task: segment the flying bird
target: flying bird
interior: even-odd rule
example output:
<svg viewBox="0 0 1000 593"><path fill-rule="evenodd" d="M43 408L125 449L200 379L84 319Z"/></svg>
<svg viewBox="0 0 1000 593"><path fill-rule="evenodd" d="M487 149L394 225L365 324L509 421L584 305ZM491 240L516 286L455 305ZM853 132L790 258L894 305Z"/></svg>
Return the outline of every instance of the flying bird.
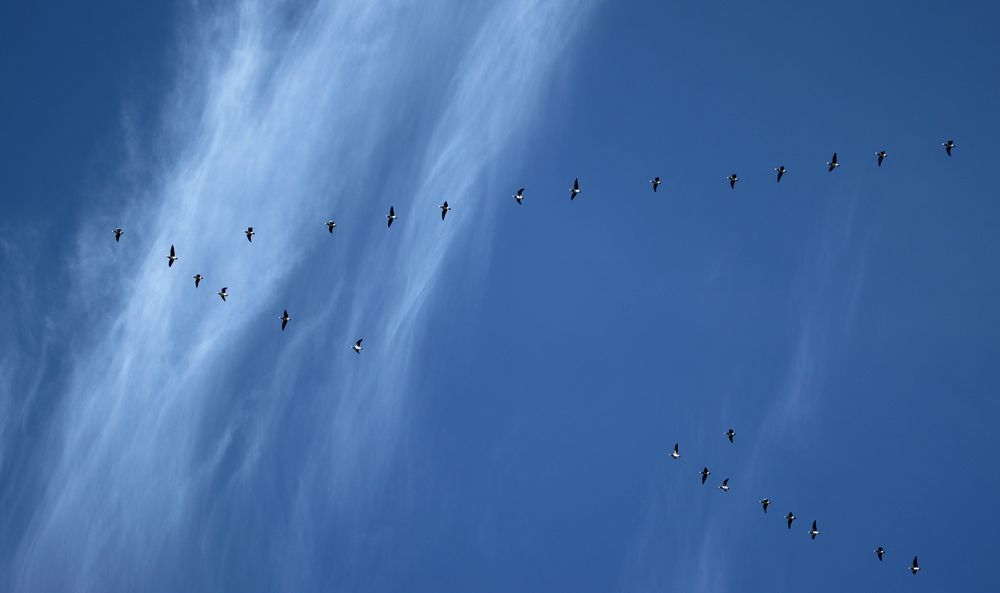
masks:
<svg viewBox="0 0 1000 593"><path fill-rule="evenodd" d="M792 512L790 512L786 515L787 525L789 530L790 530L793 522L796 518Z"/></svg>
<svg viewBox="0 0 1000 593"><path fill-rule="evenodd" d="M252 238L255 234L255 233L252 226L249 226L244 232L247 237L248 241L248 242L252 242Z"/></svg>
<svg viewBox="0 0 1000 593"><path fill-rule="evenodd" d="M815 519L812 524L812 526L809 532L811 539L815 540L816 536L820 534L820 532L817 527L817 523Z"/></svg>
<svg viewBox="0 0 1000 593"><path fill-rule="evenodd" d="M918 564L918 560L917 556L914 556L911 567L910 566L911 573L915 575L919 572L920 568Z"/></svg>
<svg viewBox="0 0 1000 593"><path fill-rule="evenodd" d="M650 180L651 185L652 183L652 188L654 192L657 192L657 189L661 182L660 177L657 176Z"/></svg>
<svg viewBox="0 0 1000 593"><path fill-rule="evenodd" d="M124 233L123 229L119 227L114 229L114 231L113 231L116 243L119 242L121 237Z"/></svg>
<svg viewBox="0 0 1000 593"><path fill-rule="evenodd" d="M674 460L679 459L681 455L679 453L679 443L675 443L673 450L670 454L670 455Z"/></svg>
<svg viewBox="0 0 1000 593"><path fill-rule="evenodd" d="M168 267L171 267L176 260L179 259L176 255L174 245L171 245L169 253L167 257L168 261Z"/></svg>
<svg viewBox="0 0 1000 593"><path fill-rule="evenodd" d="M362 345L362 339L358 339L352 348L356 353L360 354L363 348Z"/></svg>
<svg viewBox="0 0 1000 593"><path fill-rule="evenodd" d="M709 471L707 467L704 467L700 474L701 476L701 482L703 485L706 481L711 472Z"/></svg>
<svg viewBox="0 0 1000 593"><path fill-rule="evenodd" d="M218 293L218 294L224 302L225 302L228 295L227 288L228 287L223 287Z"/></svg>
<svg viewBox="0 0 1000 593"><path fill-rule="evenodd" d="M519 205L521 205L523 200L523 193L525 189L525 188L521 187L523 188L518 189L515 195L511 196L516 200Z"/></svg>
<svg viewBox="0 0 1000 593"><path fill-rule="evenodd" d="M733 188L734 188L736 183L738 180L738 176L734 173L727 178L732 189Z"/></svg>
<svg viewBox="0 0 1000 593"><path fill-rule="evenodd" d="M729 440L732 444L734 442L735 432L732 428L729 428L725 434L726 438L727 436Z"/></svg>
<svg viewBox="0 0 1000 593"><path fill-rule="evenodd" d="M387 216L388 223L387 224L387 228L392 226L393 221L397 218L394 211L394 207L390 205L390 210L388 215Z"/></svg>
<svg viewBox="0 0 1000 593"><path fill-rule="evenodd" d="M326 223L327 228L329 233L332 234L336 226L336 222L332 220L328 220Z"/></svg>
<svg viewBox="0 0 1000 593"><path fill-rule="evenodd" d="M200 282L203 278L201 274L195 274L193 277L195 284L196 289L199 286Z"/></svg>
<svg viewBox="0 0 1000 593"><path fill-rule="evenodd" d="M877 556L877 558L881 561L883 560L883 556L885 552L884 548L882 546L878 546L874 551Z"/></svg>
<svg viewBox="0 0 1000 593"><path fill-rule="evenodd" d="M780 166L774 169L777 174L777 178L776 176L777 182L779 182L780 184L781 179L786 171L785 167L784 166Z"/></svg>
<svg viewBox="0 0 1000 593"><path fill-rule="evenodd" d="M442 205L438 207L441 209L441 218L444 222L447 212L451 210L451 207L449 206L447 201L444 201Z"/></svg>
<svg viewBox="0 0 1000 593"><path fill-rule="evenodd" d="M767 513L767 509L770 503L769 498L765 498L760 501L760 502L763 508L763 512L766 514Z"/></svg>
<svg viewBox="0 0 1000 593"><path fill-rule="evenodd" d="M730 478L726 478L718 488L724 492L728 492L729 491L729 487L728 483Z"/></svg>
<svg viewBox="0 0 1000 593"><path fill-rule="evenodd" d="M941 144L943 145L945 149L948 156L952 156L952 150L955 146L955 143L950 139L945 142Z"/></svg>
<svg viewBox="0 0 1000 593"><path fill-rule="evenodd" d="M883 150L876 152L877 160L877 166L881 167L881 165L884 159L887 155L887 152Z"/></svg>
<svg viewBox="0 0 1000 593"><path fill-rule="evenodd" d="M279 318L282 322L281 327L282 332L286 327L288 322L291 318L289 315L287 310L283 310L283 315Z"/></svg>
<svg viewBox="0 0 1000 593"><path fill-rule="evenodd" d="M839 166L837 155L836 151L832 157L831 161L827 162L828 168L828 172L831 172Z"/></svg>
<svg viewBox="0 0 1000 593"><path fill-rule="evenodd" d="M570 196L572 201L580 192L578 177L574 181L573 189L572 187Z"/></svg>

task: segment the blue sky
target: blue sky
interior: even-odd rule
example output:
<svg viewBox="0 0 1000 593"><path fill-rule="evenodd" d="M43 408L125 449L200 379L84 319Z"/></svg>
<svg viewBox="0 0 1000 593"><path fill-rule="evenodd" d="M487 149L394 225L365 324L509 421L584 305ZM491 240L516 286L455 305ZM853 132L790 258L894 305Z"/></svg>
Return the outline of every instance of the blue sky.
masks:
<svg viewBox="0 0 1000 593"><path fill-rule="evenodd" d="M15 591L800 591L997 591L1000 578L991 570L997 529L994 425L1000 415L999 208L991 177L1000 133L1000 47L993 4L845 0L835 6L773 1L726 7L695 3L542 1L440 2L97 3L59 8L10 3L0 6L2 157L0 400L0 589ZM446 198L454 209L442 224L436 206ZM391 203L400 217L388 231L383 216ZM168 270L164 257L173 243L181 259ZM836 150L842 167L828 174L824 164ZM813 542L805 532L814 518L823 533ZM906 570L915 553L923 568L916 578ZM958 145L949 159L939 144L949 137ZM799 518L789 533L781 517L790 510ZM706 464L713 473L704 487L696 474ZM279 330L282 309L293 315L287 331ZM789 170L779 186L772 177L778 164ZM584 192L568 200L574 176ZM520 208L509 196L526 186ZM682 459L665 456L679 440ZM664 179L655 195L646 180Z"/></svg>

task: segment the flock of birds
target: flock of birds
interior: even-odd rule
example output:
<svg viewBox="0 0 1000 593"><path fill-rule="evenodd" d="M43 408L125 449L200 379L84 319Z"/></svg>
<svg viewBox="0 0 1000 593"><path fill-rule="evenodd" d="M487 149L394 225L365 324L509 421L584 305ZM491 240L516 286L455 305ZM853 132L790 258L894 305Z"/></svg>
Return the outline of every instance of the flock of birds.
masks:
<svg viewBox="0 0 1000 593"><path fill-rule="evenodd" d="M169 268L179 259L174 245L171 245L166 259ZM840 166L836 151L827 163L828 172L832 172ZM570 199L574 200L581 192L579 179L576 178L570 191ZM807 533L813 541L821 533L818 528L817 521L813 520L811 527ZM391 228L397 217L394 206L390 206L387 218L387 228ZM282 332L286 329L291 317L286 309L279 318ZM877 167L881 167L888 154L884 149L875 153ZM442 222L451 210L449 203L445 201L439 206ZM523 204L525 188L522 187L512 196L519 206ZM780 183L787 170L784 166L778 166L774 170L776 174L776 182ZM917 556L914 556L909 568L912 574L917 575L920 569ZM941 144L950 157L956 144L950 139ZM797 517L790 510L785 517L789 531ZM711 472L706 466L700 471L701 483L705 484ZM733 190L739 178L736 173L732 173L726 179ZM650 180L653 192L657 192L662 180L657 176ZM680 459L679 443L675 443L673 451L668 455L675 460ZM718 488L727 494L730 490L729 478L725 478ZM356 353L361 354L363 339L358 339L351 348ZM255 232L251 225L244 232L248 241L252 243ZM873 551L881 562L886 551L884 547L879 546ZM124 229L119 227L113 231L116 244L124 234ZM333 233L337 225L332 219L325 222L329 234ZM766 515L771 501L767 497L759 501ZM222 287L218 294L224 303L228 296L228 287ZM725 434L730 443L734 443L735 431L730 427ZM204 278L201 274L197 273L193 276L195 288L199 287L200 283Z"/></svg>

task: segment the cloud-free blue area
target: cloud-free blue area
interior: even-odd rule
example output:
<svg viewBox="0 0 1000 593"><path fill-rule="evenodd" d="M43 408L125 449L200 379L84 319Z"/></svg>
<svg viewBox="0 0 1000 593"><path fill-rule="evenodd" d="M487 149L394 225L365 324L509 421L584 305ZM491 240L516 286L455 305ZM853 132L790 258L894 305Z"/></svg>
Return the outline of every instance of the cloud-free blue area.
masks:
<svg viewBox="0 0 1000 593"><path fill-rule="evenodd" d="M1000 519L994 509L1000 311L1000 212L992 179L1000 125L998 9L989 4L847 0L838 4L531 1L421 3L348 1L315 3L101 4L53 8L8 4L0 8L1 136L0 303L0 590L35 591L997 591L1000 580L990 568ZM164 258L173 243L181 259L169 269ZM445 199L454 208L443 223L437 206ZM389 230L384 221L390 204L400 217ZM829 174L825 164L836 150L841 167ZM918 577L907 570L914 554L922 560ZM286 308L293 318L283 333L278 318ZM575 176L584 191L569 201ZM524 205L510 198L523 185Z"/></svg>

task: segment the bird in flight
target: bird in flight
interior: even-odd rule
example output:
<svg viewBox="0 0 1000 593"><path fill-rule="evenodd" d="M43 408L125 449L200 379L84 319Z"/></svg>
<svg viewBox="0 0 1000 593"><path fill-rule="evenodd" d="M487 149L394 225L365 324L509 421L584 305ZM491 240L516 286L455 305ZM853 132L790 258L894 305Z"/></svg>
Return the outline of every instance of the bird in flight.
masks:
<svg viewBox="0 0 1000 593"><path fill-rule="evenodd" d="M915 575L919 572L920 568L918 564L918 560L917 556L914 556L911 567L910 566L911 573Z"/></svg>
<svg viewBox="0 0 1000 593"><path fill-rule="evenodd" d="M724 492L728 492L729 491L729 487L728 483L730 478L726 478L718 488Z"/></svg>
<svg viewBox="0 0 1000 593"><path fill-rule="evenodd" d="M228 287L223 287L218 293L218 294L225 303L228 295L227 288Z"/></svg>
<svg viewBox="0 0 1000 593"><path fill-rule="evenodd" d="M791 528L793 522L796 518L792 512L789 512L786 516L787 523L788 529L792 529Z"/></svg>
<svg viewBox="0 0 1000 593"><path fill-rule="evenodd" d="M809 532L811 539L815 540L816 536L820 534L820 532L817 527L817 523L815 519L812 524L812 526Z"/></svg>
<svg viewBox="0 0 1000 593"><path fill-rule="evenodd" d="M651 180L650 181L653 191L656 192L661 182L660 177L656 176Z"/></svg>
<svg viewBox="0 0 1000 593"><path fill-rule="evenodd" d="M354 345L353 344L352 348L356 353L360 354L363 348L362 345L362 340L364 339L358 339Z"/></svg>
<svg viewBox="0 0 1000 593"><path fill-rule="evenodd" d="M881 165L884 159L887 155L887 152L883 150L876 152L877 160L877 166L881 167Z"/></svg>
<svg viewBox="0 0 1000 593"><path fill-rule="evenodd" d="M945 149L948 156L952 156L952 150L955 146L955 143L950 139L945 142L941 144L943 145Z"/></svg>
<svg viewBox="0 0 1000 593"><path fill-rule="evenodd" d="M777 174L776 179L780 184L781 179L785 173L786 171L785 167L784 166L780 166L774 169Z"/></svg>
<svg viewBox="0 0 1000 593"><path fill-rule="evenodd" d="M522 187L522 188L518 189L515 195L511 196L516 200L519 205L521 205L523 200L523 193L526 189Z"/></svg>
<svg viewBox="0 0 1000 593"><path fill-rule="evenodd" d="M121 237L124 233L123 229L119 227L114 229L114 235L116 243L119 242Z"/></svg>
<svg viewBox="0 0 1000 593"><path fill-rule="evenodd" d="M332 220L328 220L326 223L327 228L329 233L332 234L336 226L336 222Z"/></svg>
<svg viewBox="0 0 1000 593"><path fill-rule="evenodd" d="M179 259L176 255L174 245L171 245L169 253L167 257L168 261L168 267L171 267L176 260Z"/></svg>
<svg viewBox="0 0 1000 593"><path fill-rule="evenodd" d="M441 218L444 222L447 212L451 210L451 207L449 206L447 201L444 201L441 206L438 207L441 209Z"/></svg>
<svg viewBox="0 0 1000 593"><path fill-rule="evenodd" d="M837 155L836 151L832 156L831 161L827 162L828 168L828 172L831 172L839 166Z"/></svg>
<svg viewBox="0 0 1000 593"><path fill-rule="evenodd" d="M580 192L578 177L574 181L573 189L572 187L570 196L572 201Z"/></svg>
<svg viewBox="0 0 1000 593"><path fill-rule="evenodd" d="M387 216L388 223L387 224L387 228L391 226L395 219L397 218L393 206L390 206L390 210L388 215Z"/></svg>
<svg viewBox="0 0 1000 593"><path fill-rule="evenodd" d="M195 284L196 289L199 286L200 282L203 278L201 274L195 274L193 277Z"/></svg>
<svg viewBox="0 0 1000 593"><path fill-rule="evenodd" d="M288 322L291 318L289 315L287 310L283 310L283 315L279 318L282 322L281 327L282 332L286 327Z"/></svg>
<svg viewBox="0 0 1000 593"><path fill-rule="evenodd" d="M670 454L671 457L676 460L680 458L679 447L679 443L675 443L673 450Z"/></svg>
<svg viewBox="0 0 1000 593"><path fill-rule="evenodd" d="M727 436L729 440L732 444L734 442L735 432L732 428L729 428L725 434L726 438Z"/></svg>
<svg viewBox="0 0 1000 593"><path fill-rule="evenodd" d="M767 513L767 509L770 503L769 498L765 498L760 501L760 502L763 508L763 512L766 514Z"/></svg>
<svg viewBox="0 0 1000 593"><path fill-rule="evenodd" d="M734 188L736 183L738 180L738 176L734 173L727 178L732 189L733 188Z"/></svg>
<svg viewBox="0 0 1000 593"><path fill-rule="evenodd" d="M703 484L706 482L707 478L710 474L711 473L707 467L704 467L700 474L701 476L701 483Z"/></svg>
<svg viewBox="0 0 1000 593"><path fill-rule="evenodd" d="M244 231L246 236L247 236L248 242L252 242L252 238L255 234L255 233L252 226L250 226Z"/></svg>
<svg viewBox="0 0 1000 593"><path fill-rule="evenodd" d="M883 556L885 552L884 548L882 546L878 546L874 551L877 556L877 558L881 561L883 560Z"/></svg>

